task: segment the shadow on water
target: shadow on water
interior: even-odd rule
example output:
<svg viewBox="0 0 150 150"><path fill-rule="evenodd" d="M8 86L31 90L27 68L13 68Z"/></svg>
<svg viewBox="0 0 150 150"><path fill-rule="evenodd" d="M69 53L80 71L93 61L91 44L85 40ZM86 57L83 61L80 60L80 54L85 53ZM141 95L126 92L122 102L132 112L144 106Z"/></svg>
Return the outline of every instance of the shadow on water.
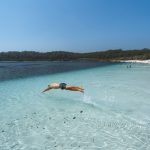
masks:
<svg viewBox="0 0 150 150"><path fill-rule="evenodd" d="M97 67L101 67L117 64L115 63L107 62L89 61L40 61L32 62L28 61L22 62L18 62L14 61L16 62L0 62L0 81L3 81L12 79L23 78L33 76L38 76L42 75L59 73L71 71L78 70L93 68Z"/></svg>

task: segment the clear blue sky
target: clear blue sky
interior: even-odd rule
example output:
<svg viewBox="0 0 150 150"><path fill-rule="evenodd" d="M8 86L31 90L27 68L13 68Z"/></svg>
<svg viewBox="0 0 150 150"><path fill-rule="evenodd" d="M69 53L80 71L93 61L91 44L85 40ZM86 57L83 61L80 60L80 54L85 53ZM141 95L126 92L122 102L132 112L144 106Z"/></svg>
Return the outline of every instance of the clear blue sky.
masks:
<svg viewBox="0 0 150 150"><path fill-rule="evenodd" d="M150 0L0 0L0 51L20 50L19 51L25 50L48 51L60 50L73 51L92 51L112 49L120 48L125 49L140 49L145 47L150 48Z"/></svg>

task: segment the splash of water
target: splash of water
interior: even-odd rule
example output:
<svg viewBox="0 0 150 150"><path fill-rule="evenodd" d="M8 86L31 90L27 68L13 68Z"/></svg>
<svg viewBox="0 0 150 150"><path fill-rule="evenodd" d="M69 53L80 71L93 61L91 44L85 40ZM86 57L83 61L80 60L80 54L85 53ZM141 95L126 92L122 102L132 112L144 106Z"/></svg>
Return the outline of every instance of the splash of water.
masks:
<svg viewBox="0 0 150 150"><path fill-rule="evenodd" d="M83 102L87 104L89 104L93 106L97 106L97 104L95 103L90 95L84 95L83 98Z"/></svg>

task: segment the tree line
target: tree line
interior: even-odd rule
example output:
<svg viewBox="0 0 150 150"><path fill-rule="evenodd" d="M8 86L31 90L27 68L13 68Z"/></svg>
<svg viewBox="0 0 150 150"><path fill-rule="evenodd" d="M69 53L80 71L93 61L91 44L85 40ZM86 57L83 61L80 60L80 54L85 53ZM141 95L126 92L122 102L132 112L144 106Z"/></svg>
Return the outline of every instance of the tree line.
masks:
<svg viewBox="0 0 150 150"><path fill-rule="evenodd" d="M50 61L61 60L65 61L70 60L91 60L108 61L112 61L125 60L129 60L138 59L143 60L150 59L150 49L148 48L143 48L145 49L137 50L124 50L120 49L103 51L91 52L81 53L71 52L61 51L45 52L27 51L21 51L23 52L16 51L0 52L0 61L37 61L41 60Z"/></svg>

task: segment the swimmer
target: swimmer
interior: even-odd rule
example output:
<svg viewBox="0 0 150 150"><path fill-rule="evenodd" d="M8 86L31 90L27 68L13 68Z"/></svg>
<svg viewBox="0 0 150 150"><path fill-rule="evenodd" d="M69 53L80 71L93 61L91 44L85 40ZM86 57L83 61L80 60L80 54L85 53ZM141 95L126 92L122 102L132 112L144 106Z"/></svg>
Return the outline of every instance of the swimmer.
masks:
<svg viewBox="0 0 150 150"><path fill-rule="evenodd" d="M65 83L52 83L49 85L48 86L43 92L45 92L52 89L60 89L65 90L63 89L73 91L78 91L84 93L84 89L78 86L74 86L68 85Z"/></svg>

